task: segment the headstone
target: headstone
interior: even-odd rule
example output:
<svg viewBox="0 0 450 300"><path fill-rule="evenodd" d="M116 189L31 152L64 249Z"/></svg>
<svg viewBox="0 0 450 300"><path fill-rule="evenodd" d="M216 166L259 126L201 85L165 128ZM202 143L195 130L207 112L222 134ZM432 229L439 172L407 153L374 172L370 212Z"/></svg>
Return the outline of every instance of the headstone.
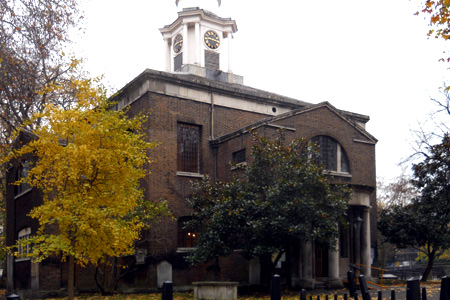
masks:
<svg viewBox="0 0 450 300"><path fill-rule="evenodd" d="M260 279L261 267L260 263L258 259L253 259L249 261L249 284L252 285L259 285L260 283Z"/></svg>
<svg viewBox="0 0 450 300"><path fill-rule="evenodd" d="M164 282L168 281L172 281L172 266L169 262L165 261L161 261L157 266L157 284L158 288L161 288L162 287Z"/></svg>

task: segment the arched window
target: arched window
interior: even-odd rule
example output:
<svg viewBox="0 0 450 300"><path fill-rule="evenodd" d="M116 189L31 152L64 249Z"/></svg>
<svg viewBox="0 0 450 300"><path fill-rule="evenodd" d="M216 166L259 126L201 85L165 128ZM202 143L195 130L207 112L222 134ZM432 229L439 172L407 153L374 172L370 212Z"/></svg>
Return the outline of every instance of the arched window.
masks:
<svg viewBox="0 0 450 300"><path fill-rule="evenodd" d="M328 136L320 135L321 136L316 136L311 139L311 142L317 145L319 150L319 154L318 161L326 170L333 171L340 173L350 173L349 161L344 149L336 140Z"/></svg>

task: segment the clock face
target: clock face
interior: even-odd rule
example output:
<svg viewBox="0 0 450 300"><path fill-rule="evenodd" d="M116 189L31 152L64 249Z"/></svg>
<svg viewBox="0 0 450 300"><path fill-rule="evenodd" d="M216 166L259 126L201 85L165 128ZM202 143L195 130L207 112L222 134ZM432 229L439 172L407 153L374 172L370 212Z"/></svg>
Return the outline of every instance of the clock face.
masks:
<svg viewBox="0 0 450 300"><path fill-rule="evenodd" d="M177 34L174 40L173 45L173 50L175 53L179 53L181 51L183 44L183 36L181 34Z"/></svg>
<svg viewBox="0 0 450 300"><path fill-rule="evenodd" d="M218 35L216 32L209 30L204 34L204 41L207 47L211 49L216 49L218 48L220 44L220 40Z"/></svg>

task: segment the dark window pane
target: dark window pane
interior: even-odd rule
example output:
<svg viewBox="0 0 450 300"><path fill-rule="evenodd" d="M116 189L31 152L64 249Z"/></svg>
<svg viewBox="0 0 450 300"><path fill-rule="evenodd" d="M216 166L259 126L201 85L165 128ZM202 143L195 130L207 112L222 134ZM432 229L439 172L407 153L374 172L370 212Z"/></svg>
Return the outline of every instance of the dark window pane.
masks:
<svg viewBox="0 0 450 300"><path fill-rule="evenodd" d="M311 141L317 145L319 149L319 154L318 163L322 164L325 169L328 170L337 171L337 142L333 139L327 136L315 136Z"/></svg>
<svg viewBox="0 0 450 300"><path fill-rule="evenodd" d="M185 124L179 123L177 130L177 144L178 148L177 163L177 170L185 172L199 173L199 158L200 136L200 127L195 125Z"/></svg>
<svg viewBox="0 0 450 300"><path fill-rule="evenodd" d="M182 217L178 219L178 241L177 243L178 247L195 247L197 243L198 239L198 230L194 228L190 228L186 226L186 222L187 222L193 219L190 217Z"/></svg>
<svg viewBox="0 0 450 300"><path fill-rule="evenodd" d="M16 176L16 181L23 179L28 177L29 167L30 169L29 163L30 162L26 161L21 165L19 167ZM18 195L30 189L30 187L28 183L27 182L23 182L19 185L15 186L15 195Z"/></svg>
<svg viewBox="0 0 450 300"><path fill-rule="evenodd" d="M177 71L181 69L183 62L183 53L182 53L178 54L178 55L174 57L174 70Z"/></svg>
<svg viewBox="0 0 450 300"><path fill-rule="evenodd" d="M347 156L344 150L341 145L341 172L350 173L349 161Z"/></svg>
<svg viewBox="0 0 450 300"><path fill-rule="evenodd" d="M242 149L242 150L237 151L232 154L232 159L233 163L237 163L235 164L241 163L246 161L246 149Z"/></svg>

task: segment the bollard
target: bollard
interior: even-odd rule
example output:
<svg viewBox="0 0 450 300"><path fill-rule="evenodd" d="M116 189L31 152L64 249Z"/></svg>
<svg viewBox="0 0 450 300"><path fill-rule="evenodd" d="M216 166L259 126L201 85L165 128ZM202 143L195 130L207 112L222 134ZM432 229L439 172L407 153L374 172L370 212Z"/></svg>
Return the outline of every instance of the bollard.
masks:
<svg viewBox="0 0 450 300"><path fill-rule="evenodd" d="M449 300L450 298L450 277L444 276L441 280L441 285L440 296L439 300Z"/></svg>
<svg viewBox="0 0 450 300"><path fill-rule="evenodd" d="M336 293L334 296L334 300L338 300L338 295Z"/></svg>
<svg viewBox="0 0 450 300"><path fill-rule="evenodd" d="M355 292L356 292L357 288L355 280L355 277L352 271L348 271L347 273L348 281L348 288L350 296L351 297L353 297Z"/></svg>
<svg viewBox="0 0 450 300"><path fill-rule="evenodd" d="M271 295L271 300L281 300L281 284L280 275L276 275L278 274L274 275L272 280Z"/></svg>
<svg viewBox="0 0 450 300"><path fill-rule="evenodd" d="M302 289L300 295L300 300L306 300L306 290L304 289Z"/></svg>
<svg viewBox="0 0 450 300"><path fill-rule="evenodd" d="M378 300L382 300L382 291L378 291Z"/></svg>
<svg viewBox="0 0 450 300"><path fill-rule="evenodd" d="M348 300L348 296L345 292L344 295L344 300Z"/></svg>
<svg viewBox="0 0 450 300"><path fill-rule="evenodd" d="M407 281L406 298L406 300L420 300L420 283L418 279L412 279Z"/></svg>
<svg viewBox="0 0 450 300"><path fill-rule="evenodd" d="M369 294L367 283L364 275L360 275L359 278L361 292L363 300L371 300L370 293Z"/></svg>
<svg viewBox="0 0 450 300"><path fill-rule="evenodd" d="M355 291L354 296L354 300L358 300L358 293L359 292Z"/></svg>
<svg viewBox="0 0 450 300"><path fill-rule="evenodd" d="M426 288L424 286L422 289L422 300L427 300Z"/></svg>
<svg viewBox="0 0 450 300"><path fill-rule="evenodd" d="M329 296L327 294L325 297L325 300L329 300Z"/></svg>
<svg viewBox="0 0 450 300"><path fill-rule="evenodd" d="M320 295L317 295L317 300L320 300Z"/></svg>
<svg viewBox="0 0 450 300"><path fill-rule="evenodd" d="M173 300L173 285L171 281L166 281L163 283L162 292L162 300Z"/></svg>
<svg viewBox="0 0 450 300"><path fill-rule="evenodd" d="M391 300L395 300L395 290L391 290Z"/></svg>

